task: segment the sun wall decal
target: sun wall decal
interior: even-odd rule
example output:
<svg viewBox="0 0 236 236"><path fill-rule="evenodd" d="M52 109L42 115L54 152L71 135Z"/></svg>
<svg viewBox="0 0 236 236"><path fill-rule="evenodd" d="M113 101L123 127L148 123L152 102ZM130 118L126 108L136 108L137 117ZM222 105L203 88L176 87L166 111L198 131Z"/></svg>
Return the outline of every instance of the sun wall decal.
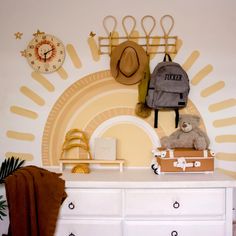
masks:
<svg viewBox="0 0 236 236"><path fill-rule="evenodd" d="M109 70L106 70L91 74L79 79L66 90L59 98L51 110L44 128L42 143L42 162L44 166L53 166L58 165L59 152L66 132L72 127L83 128L92 138L94 133L101 136L118 135L118 130L124 128L128 131L138 132L148 138L144 148L147 151L141 154L149 155L151 146L157 144L159 137L170 134L174 128L168 125L174 120L174 115L170 112L162 112L160 115L160 128L157 130L152 129L153 121L153 115L147 119L143 120L135 116L134 109L137 99L137 85L128 86L128 87L117 83L111 76ZM10 108L11 113L20 119L24 118L36 121L40 116L39 111L18 106L13 104ZM20 89L21 94L33 102L36 106L41 107L45 106L47 102L47 98L42 97L36 90L23 85ZM216 159L226 164L221 170L231 175L236 177L236 168L232 169L227 167L228 163L235 163L236 159L236 153L222 152L216 152ZM30 143L35 142L35 136L33 133L21 132L9 129L6 133L6 137L17 141ZM208 108L209 113L216 113L225 109L235 109L236 103L236 99L232 98L210 104ZM213 71L213 67L209 64L198 71L191 79L191 84L194 89L198 89L198 85L203 81L207 79L209 74ZM31 78L47 91L51 93L55 92L56 86L44 75L32 71ZM199 92L199 96L206 99L225 88L225 81L216 81L211 85L203 89ZM75 47L71 44L67 44L66 47L68 58L76 69L82 69L82 63ZM216 129L224 129L224 127L232 126L236 124L236 117L225 117L227 118L217 119L212 121L212 126ZM90 34L87 41L92 57L92 61L97 62L101 59L94 36ZM17 150L9 150L5 152L5 157L16 156L26 160L32 161L36 158L33 153L26 152L17 152ZM193 67L200 55L199 51L193 51L186 59L182 66L187 71ZM224 143L236 143L236 135L228 134L216 135L214 141L219 144ZM147 166L148 164L146 157L139 156L138 162L130 156L126 156L128 165L131 166ZM190 99L188 107L180 112L199 114L199 112L193 101ZM65 80L69 78L68 72L62 67L57 72L60 79ZM125 154L130 155L137 145L130 145L131 151ZM178 52L182 45L182 41L178 40ZM122 147L120 147L120 153L122 156ZM156 58L153 53L151 59ZM202 122L202 129L206 125ZM129 138L135 138L131 135L128 135ZM134 32L136 37L139 32ZM115 126L110 125L113 121ZM139 161L142 157L144 161ZM122 134L119 138L123 139ZM145 141L141 139L137 141Z"/></svg>

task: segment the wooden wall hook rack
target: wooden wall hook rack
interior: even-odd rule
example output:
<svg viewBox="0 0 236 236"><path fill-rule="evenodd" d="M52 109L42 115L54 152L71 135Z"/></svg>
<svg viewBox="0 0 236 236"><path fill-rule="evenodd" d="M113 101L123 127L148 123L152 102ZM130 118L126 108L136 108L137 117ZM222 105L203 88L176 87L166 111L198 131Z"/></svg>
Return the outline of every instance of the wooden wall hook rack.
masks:
<svg viewBox="0 0 236 236"><path fill-rule="evenodd" d="M98 36L99 53L100 55L105 54L111 55L113 49L121 43L128 40L134 41L144 48L147 54L147 55L154 54L166 54L164 53L173 54L177 54L177 44L178 36L171 36L170 34L174 26L174 18L170 15L165 15L161 17L160 23L163 35L161 36L157 35L152 37L151 35L156 26L156 21L154 17L150 15L144 16L141 20L141 26L144 32L144 36L134 35L136 24L136 19L132 16L128 15L122 18L122 26L126 36L119 36L116 31L117 25L117 19L113 16L109 15L104 18L103 22L103 26L108 36ZM149 31L148 31L144 23L148 20L152 22ZM113 23L113 27L110 31L107 25L109 21ZM127 21L131 22L131 28L128 33L128 28ZM167 21L171 22L166 26Z"/></svg>

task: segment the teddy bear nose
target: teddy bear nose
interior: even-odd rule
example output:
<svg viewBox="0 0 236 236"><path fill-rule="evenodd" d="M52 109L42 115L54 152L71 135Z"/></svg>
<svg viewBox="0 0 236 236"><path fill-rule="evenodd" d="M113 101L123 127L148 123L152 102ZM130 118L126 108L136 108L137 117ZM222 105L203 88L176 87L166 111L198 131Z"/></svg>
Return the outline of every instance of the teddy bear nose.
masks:
<svg viewBox="0 0 236 236"><path fill-rule="evenodd" d="M182 125L183 128L186 128L187 126L188 125L184 122Z"/></svg>

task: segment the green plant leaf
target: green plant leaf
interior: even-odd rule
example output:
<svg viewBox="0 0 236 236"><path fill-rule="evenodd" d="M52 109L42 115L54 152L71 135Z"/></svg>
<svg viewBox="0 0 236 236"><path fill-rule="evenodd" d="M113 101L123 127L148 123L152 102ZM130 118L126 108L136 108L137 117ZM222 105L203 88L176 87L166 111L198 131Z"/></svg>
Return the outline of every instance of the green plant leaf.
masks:
<svg viewBox="0 0 236 236"><path fill-rule="evenodd" d="M18 169L23 165L24 161L24 160L19 161L21 160L19 158L11 157L12 158L5 159L2 163L0 169L0 184L4 183L4 179Z"/></svg>
<svg viewBox="0 0 236 236"><path fill-rule="evenodd" d="M4 183L4 179L18 169L24 164L24 160L20 160L19 158L11 157L12 158L5 159L2 163L0 169L0 184ZM0 220L3 220L3 216L4 218L6 215L5 210L6 212L7 206L6 202L5 200L1 200L3 197L4 196L0 195Z"/></svg>
<svg viewBox="0 0 236 236"><path fill-rule="evenodd" d="M0 215L4 216L8 216L2 211L0 211Z"/></svg>
<svg viewBox="0 0 236 236"><path fill-rule="evenodd" d="M3 220L3 217L7 216L5 212L7 208L6 200L1 200L0 203L0 220ZM4 196L0 195L0 199L4 198L2 197Z"/></svg>

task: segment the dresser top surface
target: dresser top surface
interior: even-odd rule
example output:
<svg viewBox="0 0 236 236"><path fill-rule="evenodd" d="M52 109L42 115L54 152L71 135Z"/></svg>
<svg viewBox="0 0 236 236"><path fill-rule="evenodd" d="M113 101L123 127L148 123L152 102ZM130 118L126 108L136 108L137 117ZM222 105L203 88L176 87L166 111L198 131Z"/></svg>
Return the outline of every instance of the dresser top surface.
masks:
<svg viewBox="0 0 236 236"><path fill-rule="evenodd" d="M62 176L66 183L66 187L77 188L190 188L194 188L229 187L236 187L236 180L220 172L216 171L213 173L167 173L159 175L154 174L153 170L147 169L138 169L124 170L123 172L119 172L119 170L103 170L97 169L92 171L88 174L80 174L70 173L70 170L63 171Z"/></svg>

